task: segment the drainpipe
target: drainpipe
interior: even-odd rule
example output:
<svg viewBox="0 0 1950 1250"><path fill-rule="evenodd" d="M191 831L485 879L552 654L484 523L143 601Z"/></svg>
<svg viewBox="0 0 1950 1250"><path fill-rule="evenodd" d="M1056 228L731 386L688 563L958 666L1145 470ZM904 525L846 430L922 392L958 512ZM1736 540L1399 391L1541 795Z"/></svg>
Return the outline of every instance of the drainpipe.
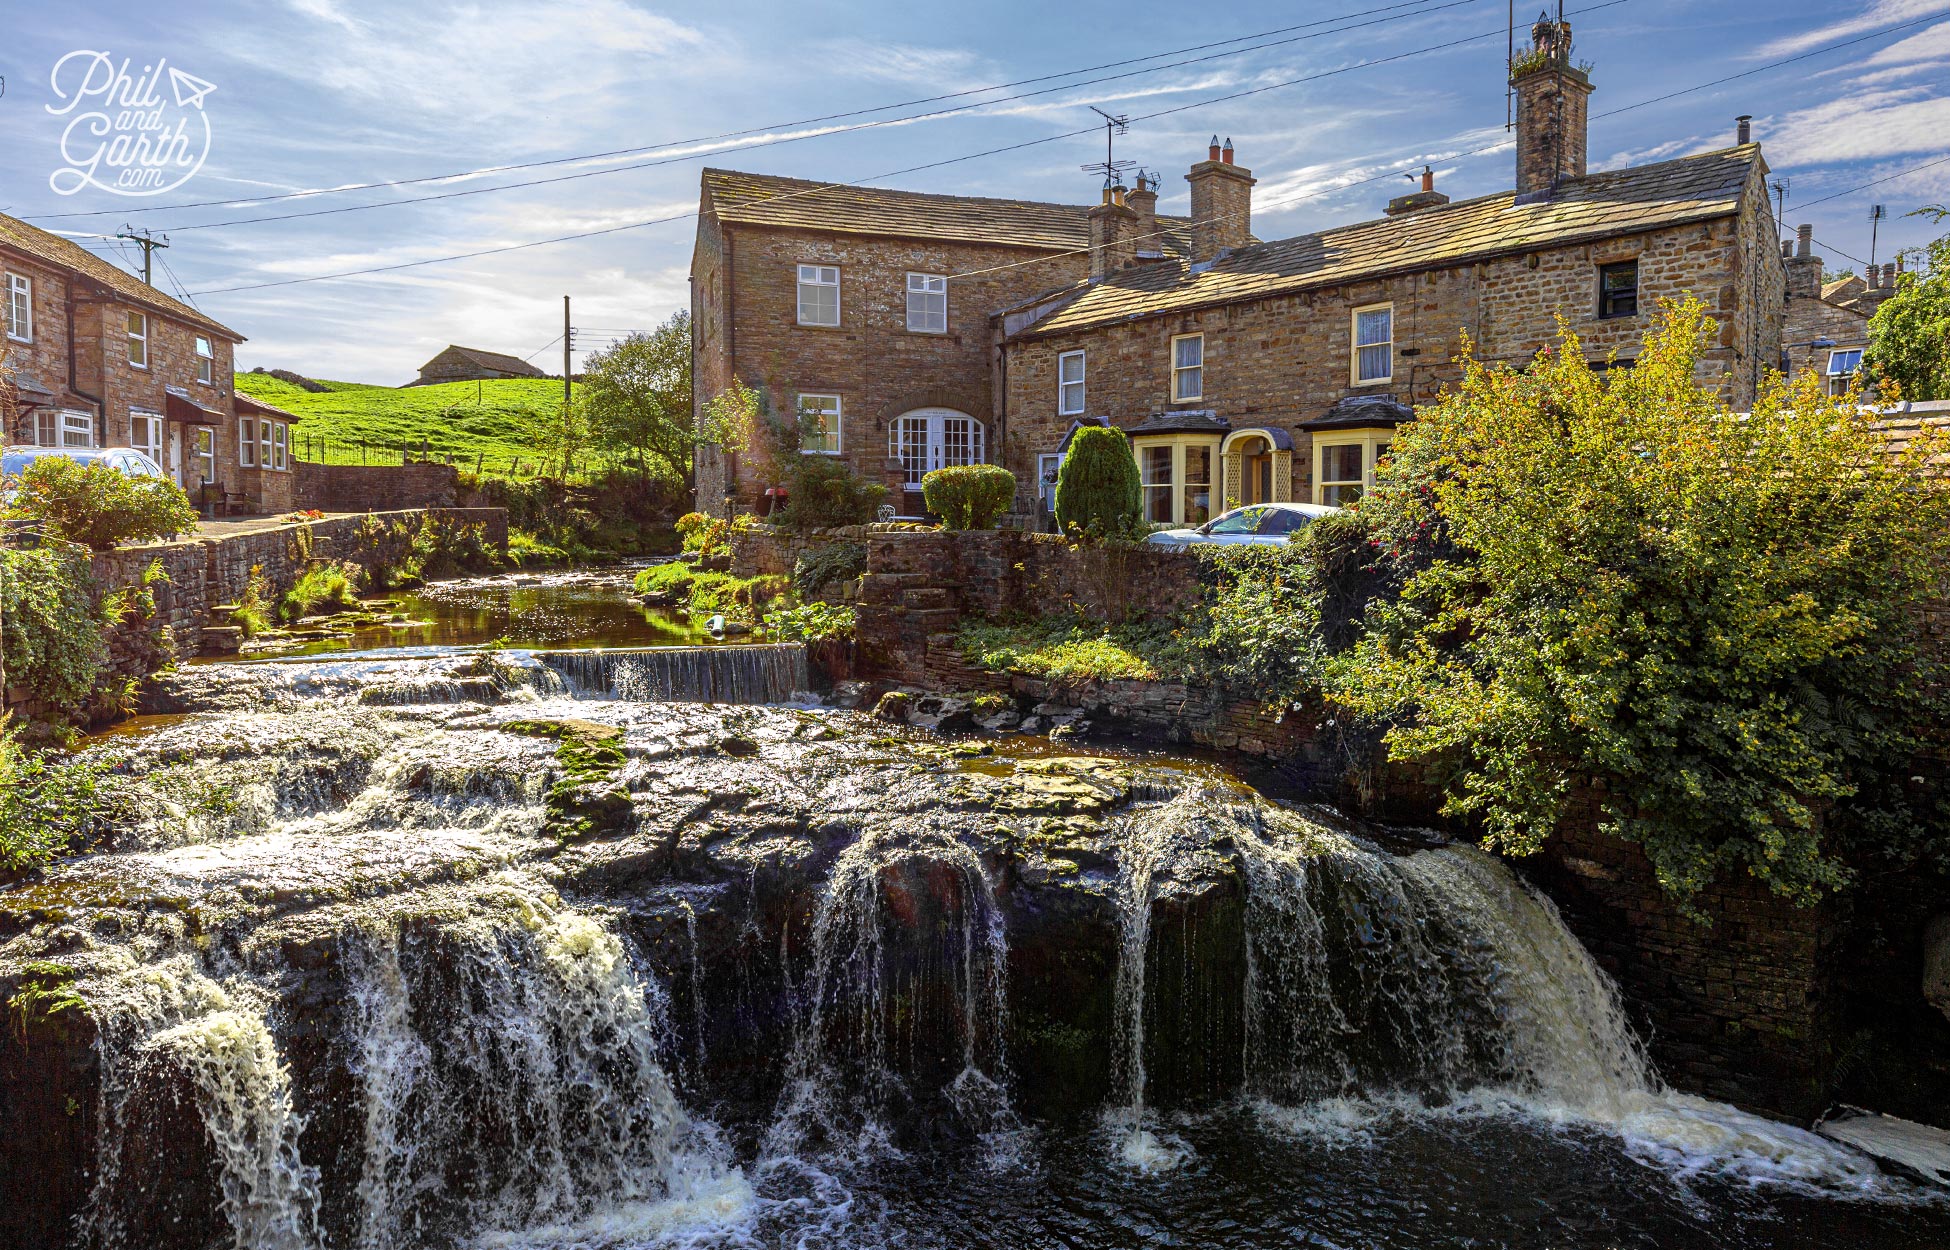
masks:
<svg viewBox="0 0 1950 1250"><path fill-rule="evenodd" d="M729 224L721 221L720 226L723 238L725 345L729 377L735 382L739 377L737 365L735 301L736 285L732 231ZM734 505L725 501L735 497L737 470L737 453L720 447L719 452L724 480L725 497L718 502L728 517Z"/></svg>

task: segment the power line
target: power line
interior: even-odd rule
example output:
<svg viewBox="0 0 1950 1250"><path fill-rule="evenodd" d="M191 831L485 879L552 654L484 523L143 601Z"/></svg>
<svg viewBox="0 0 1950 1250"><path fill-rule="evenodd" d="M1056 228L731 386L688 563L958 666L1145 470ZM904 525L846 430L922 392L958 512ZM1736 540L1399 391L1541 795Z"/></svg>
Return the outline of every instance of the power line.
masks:
<svg viewBox="0 0 1950 1250"><path fill-rule="evenodd" d="M906 101L637 147L479 168L447 174L378 181L268 195L157 206L154 212L198 207L249 206L292 199L390 187L414 185L656 151L674 147L719 142L771 130L810 125L930 104L1087 74L1277 36L1345 20L1407 8L1418 10L1401 16L1411 17L1438 10L1421 7L1431 0L1401 0L1397 3L1238 37L1086 67ZM125 210L109 209L37 215L23 220L52 220L115 214ZM1286 40L1242 49L1224 55L1237 55L1294 41ZM1091 84L1079 81L1059 89ZM980 102L984 105L1007 101L999 99ZM1173 66L1149 66L1145 72Z"/></svg>
<svg viewBox="0 0 1950 1250"><path fill-rule="evenodd" d="M1846 259L1871 268L1868 262L1826 242L1819 239L1810 239L1813 243L1819 246L1826 252L1833 252Z"/></svg>
<svg viewBox="0 0 1950 1250"><path fill-rule="evenodd" d="M1716 86L1732 80L1790 64L1817 55L1838 50L1877 36L1889 34L1917 23L1912 21L1885 28L1874 35L1837 42L1812 51L1781 59L1742 73L1696 85L1592 115L1591 120L1603 119ZM1259 206L1261 211L1293 204L1397 176L1404 168L1429 159L1428 154L1422 153L1399 162L1377 174L1323 189L1268 202ZM947 275L950 279L965 278L1014 269L1090 253L1094 248L1086 247L1020 261ZM1446 160L1460 159L1483 154L1508 146L1511 141L1506 138L1485 146L1436 158ZM1221 214L1185 224L1190 225L1217 224L1242 214ZM1940 160L1899 172L1877 181L1887 181L1950 159L1947 155ZM1171 231L1161 229L1145 235L1133 236L1131 242L1165 237ZM1877 184L1868 183L1852 190L1858 191ZM1824 199L1832 199L1851 192L1844 192Z"/></svg>
<svg viewBox="0 0 1950 1250"><path fill-rule="evenodd" d="M1901 177L1950 162L1950 154L1890 174L1797 206L1797 210L1803 210L1814 205L1841 198Z"/></svg>
<svg viewBox="0 0 1950 1250"><path fill-rule="evenodd" d="M864 122L807 133L785 135L739 147L742 152L873 129L929 121L1058 92L1105 83L1327 35L1345 33L1370 26L1478 3L1482 0L1447 0L1440 4L1391 17L1384 17L1232 51L1150 66L1146 68L928 112ZM329 207L299 212L172 226L176 232L270 223L449 200L612 175L699 159L704 153L683 153L640 162L486 187L476 187L388 201Z"/></svg>
<svg viewBox="0 0 1950 1250"><path fill-rule="evenodd" d="M506 253L603 236L694 218L696 209L663 217L464 253L330 274L206 290L198 294L216 294L265 289L383 273ZM1284 88L1449 49L1494 36L1488 32L1385 57L1341 67L1133 117L1132 121L1148 120L1249 97ZM824 183L751 201L749 207L936 169L971 160L1040 146L1097 131L1095 125L869 176L849 182ZM1576 12L1589 13L1623 4L1630 0L1608 0Z"/></svg>

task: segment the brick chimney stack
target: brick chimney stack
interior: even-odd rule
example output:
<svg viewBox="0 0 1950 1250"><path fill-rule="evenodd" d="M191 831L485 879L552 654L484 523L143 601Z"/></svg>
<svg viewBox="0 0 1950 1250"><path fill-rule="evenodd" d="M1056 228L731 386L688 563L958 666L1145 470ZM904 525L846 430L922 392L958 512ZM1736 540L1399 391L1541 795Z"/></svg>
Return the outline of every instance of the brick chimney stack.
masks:
<svg viewBox="0 0 1950 1250"><path fill-rule="evenodd" d="M1391 199L1386 210L1388 215L1397 216L1448 203L1450 197L1436 191L1432 167L1426 165L1421 174L1421 189L1417 192Z"/></svg>
<svg viewBox="0 0 1950 1250"><path fill-rule="evenodd" d="M1571 26L1542 15L1532 29L1533 45L1511 64L1511 84L1516 93L1517 192L1520 202L1546 198L1562 180L1583 177L1586 171L1588 99L1593 89L1586 73L1570 64Z"/></svg>
<svg viewBox="0 0 1950 1250"><path fill-rule="evenodd" d="M1158 179L1156 175L1139 170L1136 177L1136 186L1128 194L1126 202L1136 214L1135 237L1135 252L1139 257L1163 255L1164 240L1157 232L1156 208Z"/></svg>
<svg viewBox="0 0 1950 1250"><path fill-rule="evenodd" d="M1894 292L1895 284L1895 278L1897 271L1897 266L1895 262L1885 262L1882 267L1881 284L1882 289Z"/></svg>
<svg viewBox="0 0 1950 1250"><path fill-rule="evenodd" d="M1208 149L1208 160L1193 165L1186 178L1191 185L1190 191L1194 261L1210 261L1222 250L1244 247L1250 239L1251 189L1256 183L1249 170L1234 163L1234 150L1229 138L1222 144L1215 135Z"/></svg>
<svg viewBox="0 0 1950 1250"><path fill-rule="evenodd" d="M1102 203L1089 210L1090 276L1094 281L1134 263L1138 215L1128 204L1126 187L1116 185L1104 190Z"/></svg>
<svg viewBox="0 0 1950 1250"><path fill-rule="evenodd" d="M1823 267L1823 258L1812 253L1812 224L1797 225L1792 255L1787 258L1787 295L1791 298L1818 298L1821 290Z"/></svg>

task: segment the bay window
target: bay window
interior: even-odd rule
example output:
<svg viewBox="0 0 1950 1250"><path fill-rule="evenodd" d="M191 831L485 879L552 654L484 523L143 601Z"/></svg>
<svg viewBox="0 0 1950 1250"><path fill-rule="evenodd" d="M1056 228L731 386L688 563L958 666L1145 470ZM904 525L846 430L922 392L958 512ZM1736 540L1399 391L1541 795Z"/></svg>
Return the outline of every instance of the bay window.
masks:
<svg viewBox="0 0 1950 1250"><path fill-rule="evenodd" d="M245 468L255 467L257 462L257 422L251 417L239 417L239 466Z"/></svg>
<svg viewBox="0 0 1950 1250"><path fill-rule="evenodd" d="M1174 490L1173 465L1175 448L1171 445L1145 446L1140 449L1140 467L1145 521L1155 523L1171 523Z"/></svg>
<svg viewBox="0 0 1950 1250"><path fill-rule="evenodd" d="M93 415L86 412L64 411L59 414L59 446L75 448L86 448L95 446Z"/></svg>
<svg viewBox="0 0 1950 1250"><path fill-rule="evenodd" d="M1373 487L1375 470L1381 459L1388 455L1393 434L1392 428L1373 428L1364 430L1344 430L1315 435L1313 447L1314 465L1314 502L1332 506L1347 507Z"/></svg>

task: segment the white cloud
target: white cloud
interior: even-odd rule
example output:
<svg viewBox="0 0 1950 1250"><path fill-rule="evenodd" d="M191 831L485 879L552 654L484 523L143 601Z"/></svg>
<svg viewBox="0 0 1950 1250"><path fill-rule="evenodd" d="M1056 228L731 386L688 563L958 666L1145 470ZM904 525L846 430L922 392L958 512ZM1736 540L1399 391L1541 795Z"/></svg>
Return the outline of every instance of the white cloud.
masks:
<svg viewBox="0 0 1950 1250"><path fill-rule="evenodd" d="M1902 154L1940 151L1950 130L1950 97L1926 95L1923 89L1860 90L1841 99L1793 111L1772 122L1763 132L1774 137L1769 146L1797 165L1855 161Z"/></svg>
<svg viewBox="0 0 1950 1250"><path fill-rule="evenodd" d="M1929 14L1939 8L1941 0L1875 0L1866 9L1851 16L1761 44L1750 53L1752 59L1767 60L1796 54L1837 40Z"/></svg>
<svg viewBox="0 0 1950 1250"><path fill-rule="evenodd" d="M940 94L982 84L968 76L986 63L973 52L963 49L927 47L854 38L825 40L818 46L826 60L823 66L860 77L922 85Z"/></svg>

